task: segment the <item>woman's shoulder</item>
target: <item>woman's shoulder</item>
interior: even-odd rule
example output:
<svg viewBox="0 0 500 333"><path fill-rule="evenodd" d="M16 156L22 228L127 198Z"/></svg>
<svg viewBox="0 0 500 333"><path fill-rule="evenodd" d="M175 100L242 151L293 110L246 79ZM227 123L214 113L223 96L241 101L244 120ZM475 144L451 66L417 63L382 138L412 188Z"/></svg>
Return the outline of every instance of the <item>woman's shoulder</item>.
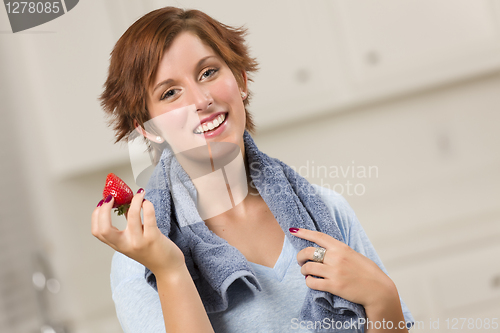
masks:
<svg viewBox="0 0 500 333"><path fill-rule="evenodd" d="M321 185L314 184L310 184L315 188L316 192L316 193L320 195L327 205L334 206L340 209L345 209L345 205L349 206L348 205L347 200L339 193L329 188L320 186Z"/></svg>
<svg viewBox="0 0 500 333"><path fill-rule="evenodd" d="M339 193L331 189L314 184L312 184L316 192L325 204L329 210L332 216L336 222L345 241L349 245L350 234L353 224L357 223L357 219L353 210L345 198Z"/></svg>

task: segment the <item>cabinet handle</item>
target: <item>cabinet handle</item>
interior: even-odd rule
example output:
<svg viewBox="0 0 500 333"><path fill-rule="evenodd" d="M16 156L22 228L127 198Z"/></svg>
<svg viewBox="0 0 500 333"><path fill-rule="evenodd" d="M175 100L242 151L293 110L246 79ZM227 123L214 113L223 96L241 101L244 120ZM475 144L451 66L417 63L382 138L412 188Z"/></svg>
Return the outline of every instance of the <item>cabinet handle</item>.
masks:
<svg viewBox="0 0 500 333"><path fill-rule="evenodd" d="M500 288L500 275L495 275L497 276L494 276L491 282L492 288L494 288L495 289Z"/></svg>
<svg viewBox="0 0 500 333"><path fill-rule="evenodd" d="M296 79L299 83L304 84L310 81L312 75L311 71L306 68L300 68L296 71L295 75Z"/></svg>
<svg viewBox="0 0 500 333"><path fill-rule="evenodd" d="M368 65L373 66L377 66L381 61L381 55L375 50L370 50L372 51L368 51L365 55L365 60Z"/></svg>

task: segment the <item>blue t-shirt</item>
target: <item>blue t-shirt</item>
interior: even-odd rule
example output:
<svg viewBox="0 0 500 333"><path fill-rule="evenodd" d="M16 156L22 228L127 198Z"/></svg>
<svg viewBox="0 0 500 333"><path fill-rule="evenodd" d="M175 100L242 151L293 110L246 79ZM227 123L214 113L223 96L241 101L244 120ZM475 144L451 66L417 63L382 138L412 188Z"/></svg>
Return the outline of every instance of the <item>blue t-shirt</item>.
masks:
<svg viewBox="0 0 500 333"><path fill-rule="evenodd" d="M228 290L229 306L226 311L208 314L216 333L273 332L313 332L312 328L315 323L300 321L299 314L308 288L296 259L297 252L286 236L281 253L273 268L251 263L262 288L260 292L242 285L244 282L237 280ZM118 252L113 257L111 271L111 288L118 318L125 333L147 333L166 332L158 293L144 279L145 267L139 263ZM372 260L387 274L386 270L350 206L342 196L334 191L314 185L333 216L340 209L348 218L339 220L339 228L347 245ZM401 300L402 309L406 322L413 323L414 319L403 301ZM321 325L325 328L335 323L326 320Z"/></svg>

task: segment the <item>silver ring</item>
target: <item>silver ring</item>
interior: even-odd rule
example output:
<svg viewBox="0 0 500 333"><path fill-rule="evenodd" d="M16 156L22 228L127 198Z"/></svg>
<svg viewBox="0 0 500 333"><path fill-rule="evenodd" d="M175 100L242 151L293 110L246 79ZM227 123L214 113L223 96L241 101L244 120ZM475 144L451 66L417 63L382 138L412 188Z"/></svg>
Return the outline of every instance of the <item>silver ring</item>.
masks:
<svg viewBox="0 0 500 333"><path fill-rule="evenodd" d="M326 253L326 249L322 247L317 247L314 252L313 257L313 261L316 262L323 263L324 258Z"/></svg>

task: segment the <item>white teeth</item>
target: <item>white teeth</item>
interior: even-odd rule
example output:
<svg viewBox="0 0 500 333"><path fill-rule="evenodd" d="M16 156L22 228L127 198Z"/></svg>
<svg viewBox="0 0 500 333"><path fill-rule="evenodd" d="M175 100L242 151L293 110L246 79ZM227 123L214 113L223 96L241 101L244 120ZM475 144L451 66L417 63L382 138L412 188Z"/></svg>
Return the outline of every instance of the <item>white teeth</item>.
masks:
<svg viewBox="0 0 500 333"><path fill-rule="evenodd" d="M225 114L222 114L210 122L199 126L194 130L194 133L199 134L200 134L209 130L213 130L213 129L218 127L225 119Z"/></svg>

